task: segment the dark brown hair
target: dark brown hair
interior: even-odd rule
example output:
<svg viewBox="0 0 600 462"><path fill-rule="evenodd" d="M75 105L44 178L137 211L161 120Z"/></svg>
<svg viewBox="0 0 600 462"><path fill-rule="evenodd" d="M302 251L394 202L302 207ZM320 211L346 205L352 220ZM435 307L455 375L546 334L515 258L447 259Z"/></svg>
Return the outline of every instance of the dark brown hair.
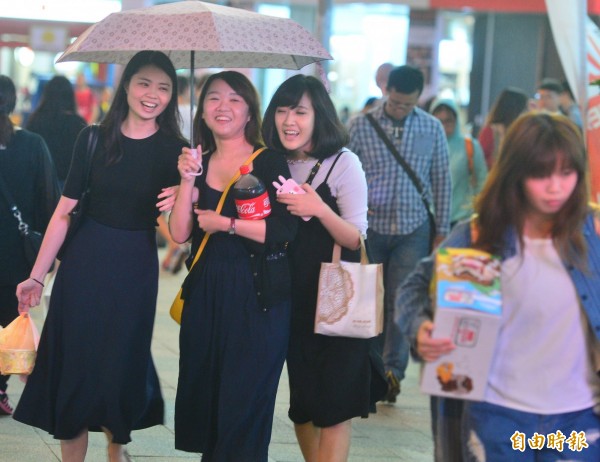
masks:
<svg viewBox="0 0 600 462"><path fill-rule="evenodd" d="M524 189L525 179L549 176L559 166L573 169L577 174L577 182L572 194L555 217L552 230L552 237L558 252L562 259L580 267L584 266L586 248L581 229L588 209L588 189L585 164L585 145L579 130L567 117L552 114L533 112L522 115L512 124L503 141L499 158L491 170L486 183L475 204L479 233L474 245L483 250L498 254L505 245L506 231L513 226L518 234L519 242L523 245L523 230L527 212L527 201Z"/></svg>
<svg viewBox="0 0 600 462"><path fill-rule="evenodd" d="M523 90L515 87L508 87L502 91L495 101L487 117L486 124L498 123L503 125L507 129L513 121L517 119L527 108L529 97Z"/></svg>
<svg viewBox="0 0 600 462"><path fill-rule="evenodd" d="M263 135L266 145L281 152L287 152L281 141L275 123L275 114L278 107L297 107L302 96L306 93L311 101L315 113L312 140L312 150L309 154L314 158L323 159L335 154L348 143L348 135L322 82L315 77L298 74L284 81L276 91L266 111L263 126Z"/></svg>
<svg viewBox="0 0 600 462"><path fill-rule="evenodd" d="M225 71L210 75L204 84L198 102L198 107L194 120L194 147L200 144L203 150L214 151L216 148L215 140L212 132L203 119L203 105L211 85L216 80L222 80L228 85L245 101L249 108L248 112L250 119L246 125L244 131L246 141L253 146L257 146L262 144L262 140L260 131L262 120L260 110L260 101L256 90L247 77L236 71Z"/></svg>

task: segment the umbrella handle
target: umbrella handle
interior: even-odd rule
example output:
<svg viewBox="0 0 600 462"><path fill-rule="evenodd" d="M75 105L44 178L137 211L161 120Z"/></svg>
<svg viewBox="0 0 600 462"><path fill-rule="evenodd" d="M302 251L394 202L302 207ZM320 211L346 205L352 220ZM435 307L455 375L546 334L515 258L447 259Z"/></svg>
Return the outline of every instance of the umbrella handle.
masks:
<svg viewBox="0 0 600 462"><path fill-rule="evenodd" d="M195 84L194 80L195 76L194 69L195 51L193 49L190 54L190 122L191 120L190 127L190 146L193 147L194 145L193 131L194 131L193 123L194 117L194 96Z"/></svg>
<svg viewBox="0 0 600 462"><path fill-rule="evenodd" d="M194 173L189 173L189 175L196 176L201 176L203 172L203 166L201 161L200 163L200 167L198 172ZM189 150L191 151L191 153L195 159L198 159L198 153L197 149L193 148Z"/></svg>

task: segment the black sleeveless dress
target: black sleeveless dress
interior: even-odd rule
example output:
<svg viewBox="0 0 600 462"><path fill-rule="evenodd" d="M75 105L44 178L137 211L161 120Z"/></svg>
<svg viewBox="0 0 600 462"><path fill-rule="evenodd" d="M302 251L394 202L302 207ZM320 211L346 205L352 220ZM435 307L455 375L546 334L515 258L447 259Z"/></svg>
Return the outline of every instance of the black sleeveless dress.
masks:
<svg viewBox="0 0 600 462"><path fill-rule="evenodd" d="M371 339L332 337L314 334L314 327L320 262L331 262L334 240L318 219L313 218L308 221L301 220L296 238L290 245L290 259L292 267L292 320L290 341L287 358L290 392L289 418L296 424L311 422L318 427L332 426L355 417L368 417L369 412L374 410L374 403L383 397L387 389L382 361L373 348ZM338 156L329 171L325 180L316 188L316 192L333 211L339 215L336 199L332 196L327 180L342 152ZM356 262L360 261L360 251L352 251L342 248L342 260Z"/></svg>

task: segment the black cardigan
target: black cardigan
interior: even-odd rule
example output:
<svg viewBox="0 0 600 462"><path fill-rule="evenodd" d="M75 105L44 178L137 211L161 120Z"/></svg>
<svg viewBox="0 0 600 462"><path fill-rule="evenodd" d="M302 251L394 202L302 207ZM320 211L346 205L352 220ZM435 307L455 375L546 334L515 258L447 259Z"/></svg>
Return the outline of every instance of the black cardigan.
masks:
<svg viewBox="0 0 600 462"><path fill-rule="evenodd" d="M287 256L287 243L295 238L298 225L298 218L289 213L285 204L279 203L276 199L276 188L272 185L272 181L279 181L278 176L291 177L284 155L273 150L267 149L253 161L253 169L252 173L263 181L268 192L271 205L271 214L265 219L266 225L266 235L264 244L248 239L242 238L249 255L254 276L255 291L261 307L264 311L278 303L290 299L291 280L289 264ZM201 230L193 234L192 251L188 264L193 260L204 234ZM206 173L210 155L205 155L203 159L203 168ZM196 180L196 185L205 181L205 174Z"/></svg>

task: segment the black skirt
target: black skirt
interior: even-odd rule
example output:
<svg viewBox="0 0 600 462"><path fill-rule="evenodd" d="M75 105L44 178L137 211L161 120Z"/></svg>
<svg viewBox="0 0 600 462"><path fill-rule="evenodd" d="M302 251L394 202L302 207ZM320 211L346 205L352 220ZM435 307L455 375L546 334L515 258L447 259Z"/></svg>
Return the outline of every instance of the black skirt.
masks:
<svg viewBox="0 0 600 462"><path fill-rule="evenodd" d="M98 430L103 426L113 434L113 443L124 444L129 443L131 430L162 424L164 417L164 404L150 351L158 286L158 262L154 230L131 231L107 227L87 218L68 247L56 276L47 317L41 336L35 368L28 380L14 415L15 420L43 429L58 439L72 439L85 429Z"/></svg>

